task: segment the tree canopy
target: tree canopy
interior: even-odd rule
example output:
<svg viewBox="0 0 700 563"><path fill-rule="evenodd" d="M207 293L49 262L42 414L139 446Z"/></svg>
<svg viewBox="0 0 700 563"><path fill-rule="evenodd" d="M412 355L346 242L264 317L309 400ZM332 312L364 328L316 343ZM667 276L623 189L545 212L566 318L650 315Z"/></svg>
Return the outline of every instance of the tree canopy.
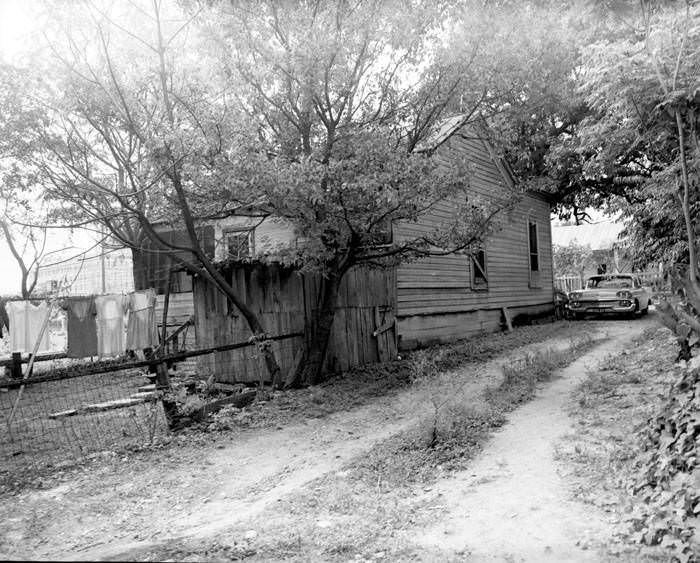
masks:
<svg viewBox="0 0 700 563"><path fill-rule="evenodd" d="M467 197L469 170L440 168L420 144L443 118L459 114L480 129L510 162L522 187L549 191L561 214L585 221L587 206L606 207L633 219L628 230L650 259L662 254L681 260L690 250L683 240L689 222L677 223L685 200L691 224L697 208L697 124L699 44L698 7L690 3L622 3L536 1L520 2L366 0L361 2L144 2L125 4L105 2L51 3L39 7L48 26L24 68L5 66L0 87L0 153L4 188L19 205L28 186L41 186L42 199L50 204L50 219L65 226L92 226L133 251L136 261L146 252L165 253L174 263L213 282L243 311L253 334L264 335L263 326L222 276L200 238L201 226L213 218L248 213L251 207L291 222L305 243L273 257L300 268L321 271L327 281L326 311L330 316L336 288L347 270L357 264L389 264L434 253L472 252L490 229L498 209ZM418 237L391 237L391 224L414 221L447 195L455 196L459 218ZM176 241L163 235L165 229L187 233Z"/></svg>

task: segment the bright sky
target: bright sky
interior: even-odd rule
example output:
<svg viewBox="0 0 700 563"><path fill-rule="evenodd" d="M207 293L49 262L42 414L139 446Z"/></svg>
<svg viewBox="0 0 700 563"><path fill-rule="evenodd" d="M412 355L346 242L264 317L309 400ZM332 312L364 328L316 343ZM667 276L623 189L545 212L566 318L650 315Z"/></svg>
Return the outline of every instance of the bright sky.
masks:
<svg viewBox="0 0 700 563"><path fill-rule="evenodd" d="M31 47L36 35L39 31L36 25L37 18L30 15L34 4L32 0L0 0L0 63L19 63L24 49ZM0 294L18 294L20 289L20 270L3 237L0 237ZM49 230L46 248L49 252L64 249L62 255L69 256L78 254L81 249L87 249L93 244L92 238L85 233L80 233L70 237L66 230ZM53 254L47 258L47 262L56 262L59 255Z"/></svg>
<svg viewBox="0 0 700 563"><path fill-rule="evenodd" d="M25 0L0 0L0 56L4 62L12 62L29 43L30 36L37 31L32 24L33 20L30 14L30 7L33 5Z"/></svg>
<svg viewBox="0 0 700 563"><path fill-rule="evenodd" d="M22 38L27 34L31 27L28 16L21 8L21 3L15 0L0 0L0 62L12 62L22 48L23 42ZM20 280L20 271L4 240L0 241L0 266L2 273L0 277L0 294L18 292Z"/></svg>

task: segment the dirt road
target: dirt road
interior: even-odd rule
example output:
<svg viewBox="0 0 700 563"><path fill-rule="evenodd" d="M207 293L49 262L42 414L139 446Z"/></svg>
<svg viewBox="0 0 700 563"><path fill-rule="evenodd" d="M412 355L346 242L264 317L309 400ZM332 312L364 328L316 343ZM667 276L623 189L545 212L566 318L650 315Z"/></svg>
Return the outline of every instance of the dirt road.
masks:
<svg viewBox="0 0 700 563"><path fill-rule="evenodd" d="M417 543L437 547L447 554L464 554L469 561L599 561L600 556L594 548L604 543L612 528L607 515L581 503L572 501L566 484L560 476L559 462L555 458L555 448L559 439L573 430L567 411L570 394L589 369L594 371L606 355L620 352L629 340L639 335L648 324L610 324L609 340L561 371L561 377L545 387L537 398L514 412L505 427L492 438L487 447L470 468L438 483L433 489L433 494L443 496L448 506L440 521L428 530L416 531Z"/></svg>
<svg viewBox="0 0 700 563"><path fill-rule="evenodd" d="M370 405L283 429L247 432L218 442L158 452L145 458L115 458L109 463L90 467L57 488L23 493L0 505L0 517L4 525L0 556L33 559L82 559L125 558L185 538L207 538L235 525L240 527L279 499L318 478L339 469L378 442L410 426L427 409L409 388L398 397L379 398ZM565 485L559 480L552 454L553 442L567 430L568 421L563 409L568 393L587 367L643 330L649 323L636 321L602 325L611 339L568 368L563 377L547 387L536 400L513 413L510 424L496 436L470 470L441 482L432 490L449 500L447 512L431 529L412 532L416 545L454 557L469 553L478 559L510 560L582 560L584 552L576 549L576 542L606 525L586 508L569 503ZM469 379L468 392L476 396L499 379L505 355L469 373L454 374ZM566 341L548 340L546 347L566 348Z"/></svg>

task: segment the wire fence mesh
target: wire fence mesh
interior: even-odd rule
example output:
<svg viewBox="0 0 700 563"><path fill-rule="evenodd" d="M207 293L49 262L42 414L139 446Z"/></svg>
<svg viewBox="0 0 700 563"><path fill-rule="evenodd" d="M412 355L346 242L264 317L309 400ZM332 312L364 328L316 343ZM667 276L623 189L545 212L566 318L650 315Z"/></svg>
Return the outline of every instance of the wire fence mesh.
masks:
<svg viewBox="0 0 700 563"><path fill-rule="evenodd" d="M4 388L0 395L0 424L3 431L0 440L0 453L7 463L14 465L41 460L47 462L76 458L91 452L134 444L148 443L167 430L162 409L154 391L146 390L153 386L142 370L128 369L112 372L33 383L23 388Z"/></svg>
<svg viewBox="0 0 700 563"><path fill-rule="evenodd" d="M168 435L169 430L161 400L155 388L155 376L146 368L128 367L128 362L107 363L64 360L38 363L23 390L17 380L0 376L0 462L7 470L17 470L29 464L41 463L46 464L78 459L91 453L148 445ZM253 386L270 383L269 377L259 377L266 373L264 360L259 346L247 345L237 350L205 353L170 365L169 371L175 396L183 413L226 398ZM302 343L299 337L273 342L276 357L292 358ZM105 373L89 373L103 368ZM286 361L282 366L283 371L289 367Z"/></svg>

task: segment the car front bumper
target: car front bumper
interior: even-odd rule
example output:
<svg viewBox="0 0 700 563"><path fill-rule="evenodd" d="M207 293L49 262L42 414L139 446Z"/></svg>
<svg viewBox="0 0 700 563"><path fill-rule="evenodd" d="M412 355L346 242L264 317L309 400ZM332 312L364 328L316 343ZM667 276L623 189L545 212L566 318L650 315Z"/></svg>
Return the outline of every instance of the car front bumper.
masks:
<svg viewBox="0 0 700 563"><path fill-rule="evenodd" d="M583 315L584 314L627 314L635 312L636 308L635 302L631 300L616 300L612 301L573 301L569 303L569 309L574 313Z"/></svg>

